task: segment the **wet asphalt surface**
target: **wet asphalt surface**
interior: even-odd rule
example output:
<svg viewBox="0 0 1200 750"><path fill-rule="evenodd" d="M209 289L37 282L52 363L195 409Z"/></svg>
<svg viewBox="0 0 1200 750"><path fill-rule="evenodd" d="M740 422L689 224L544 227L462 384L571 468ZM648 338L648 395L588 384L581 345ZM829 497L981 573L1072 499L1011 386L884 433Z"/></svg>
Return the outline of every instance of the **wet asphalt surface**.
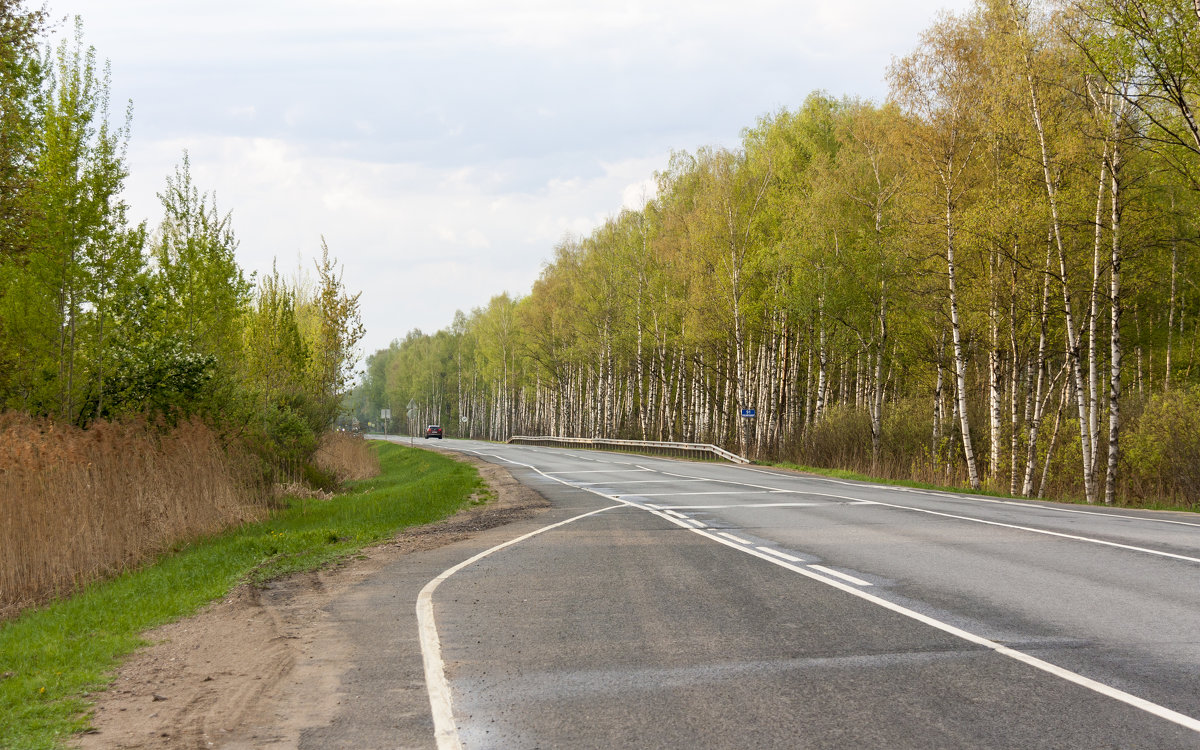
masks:
<svg viewBox="0 0 1200 750"><path fill-rule="evenodd" d="M343 681L348 706L333 726L306 734L303 747L432 747L433 739L413 608L424 583L475 553L542 527L604 509L486 556L443 581L432 596L457 733L466 748L710 747L715 748L1200 748L1200 733L1160 714L1200 718L1200 516L1010 502L814 478L771 470L591 452L445 441L445 447L471 451L485 460L499 461L553 503L548 511L457 544L411 556L391 567L333 606L360 654ZM981 639L1094 682L1084 686L981 644ZM1114 692L1150 703L1135 707L1112 696Z"/></svg>

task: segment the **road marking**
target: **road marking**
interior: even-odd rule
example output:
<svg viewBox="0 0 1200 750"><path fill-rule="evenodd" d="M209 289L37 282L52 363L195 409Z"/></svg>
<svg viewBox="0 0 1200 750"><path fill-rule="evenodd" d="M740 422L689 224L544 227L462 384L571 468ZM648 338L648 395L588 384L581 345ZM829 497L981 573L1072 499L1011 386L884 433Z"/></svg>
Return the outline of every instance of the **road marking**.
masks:
<svg viewBox="0 0 1200 750"><path fill-rule="evenodd" d="M852 501L862 504L870 504L922 513L970 522L1039 534L1149 554L1162 557L1196 563L1200 563L1199 558L1089 537L994 521L882 501L873 501L848 496L801 490L793 490L794 493L823 497L829 497ZM732 507L750 507L741 505ZM668 474L675 477L682 475ZM744 486L758 486L748 484Z"/></svg>
<svg viewBox="0 0 1200 750"><path fill-rule="evenodd" d="M1056 665L895 603L813 570L761 552L757 549L738 544L707 528L694 528L682 523L683 519L671 517L665 511L653 509L641 504L616 498L585 488L589 492L623 504L644 510L725 546L767 561L773 564L959 638L1087 689L1131 706L1196 732L1200 734L1200 720L1186 715ZM562 480L549 476L536 467L496 456L506 462L526 467L555 481L571 486ZM445 683L444 668L438 671L438 677ZM450 689L446 683L447 710ZM613 505L592 513L609 510ZM449 719L453 727L453 717L449 714ZM427 683L429 678L427 664Z"/></svg>
<svg viewBox="0 0 1200 750"><path fill-rule="evenodd" d="M684 518L684 515L673 510L665 510L664 512L667 514L677 518Z"/></svg>
<svg viewBox="0 0 1200 750"><path fill-rule="evenodd" d="M804 562L801 558L763 546L757 546L756 549L764 553L778 557L789 562L798 563Z"/></svg>
<svg viewBox="0 0 1200 750"><path fill-rule="evenodd" d="M715 495L737 495L762 494L762 492L747 492L743 490L729 490L725 491L686 492L662 493L636 493L641 497L661 497Z"/></svg>
<svg viewBox="0 0 1200 750"><path fill-rule="evenodd" d="M557 523L546 526L488 549L448 569L425 585L420 592L417 599L416 610L426 683L432 710L438 750L458 750L462 747L453 716L451 694L440 649L440 642L433 613L432 594L442 582L468 566L496 552L548 531L587 517L623 506L613 505L579 515Z"/></svg>
<svg viewBox="0 0 1200 750"><path fill-rule="evenodd" d="M890 485L880 485L863 482L854 482L810 475L799 476L791 474L784 474L746 467L732 467L747 471L784 479L801 479L819 481L847 486L920 494L943 499L956 499L974 502L1011 505L1033 509L1062 513L1079 514L1144 522L1200 527L1200 522L1192 522L1090 510L1059 507L1048 502L1040 503L1010 499L999 499L973 495L966 495Z"/></svg>
<svg viewBox="0 0 1200 750"><path fill-rule="evenodd" d="M1084 676L918 612L811 570L814 566L803 567L743 546L736 545L707 530L693 529L692 531L729 547L757 557L871 603L1007 657L1097 693L1116 700L1199 733L1200 721L1194 718Z"/></svg>
<svg viewBox="0 0 1200 750"><path fill-rule="evenodd" d="M675 483L679 480L625 480L612 482L602 481L586 481L578 484L613 486L620 485L643 484L654 484Z"/></svg>
<svg viewBox="0 0 1200 750"><path fill-rule="evenodd" d="M780 508L803 507L828 507L840 505L846 505L867 504L855 502L833 503L799 503L767 503L712 505L685 505L651 506L647 503L647 507L653 507L670 508L684 510L742 509L749 508ZM648 497L643 494L636 497Z"/></svg>
<svg viewBox="0 0 1200 750"><path fill-rule="evenodd" d="M1072 509L1012 500L1006 500L974 496L956 496L960 499L976 502L995 504L1010 505L1032 509L1043 509L1063 513L1098 516L1105 518L1112 518L1187 526L1200 528L1200 523L1147 517L1078 509ZM924 494L936 497L946 497L939 493L909 488L901 488L915 494Z"/></svg>
<svg viewBox="0 0 1200 750"><path fill-rule="evenodd" d="M742 544L749 545L753 543L729 533L725 532L716 532L718 535Z"/></svg>
<svg viewBox="0 0 1200 750"><path fill-rule="evenodd" d="M813 563L808 565L810 568L818 570L825 573L842 579L859 586L871 586L872 584L856 577Z"/></svg>
<svg viewBox="0 0 1200 750"><path fill-rule="evenodd" d="M1191 562L1200 563L1200 558L1193 557L1157 550L1088 537L982 519L879 501L874 501L877 505L933 515L960 520L1056 537L1144 553L1152 555Z"/></svg>
<svg viewBox="0 0 1200 750"><path fill-rule="evenodd" d="M609 474L639 473L643 473L651 470L641 469L612 469L608 470L588 470L547 472L538 471L542 474L553 479L553 475L564 474L572 475L579 474L604 473ZM485 454L488 455L496 455L494 454ZM515 464L518 462L510 462Z"/></svg>
<svg viewBox="0 0 1200 750"><path fill-rule="evenodd" d="M776 492L803 492L800 491L754 484L745 482L697 477L693 475L685 475L664 471L657 471L657 473L667 476L671 476L680 478L702 480L731 484Z"/></svg>

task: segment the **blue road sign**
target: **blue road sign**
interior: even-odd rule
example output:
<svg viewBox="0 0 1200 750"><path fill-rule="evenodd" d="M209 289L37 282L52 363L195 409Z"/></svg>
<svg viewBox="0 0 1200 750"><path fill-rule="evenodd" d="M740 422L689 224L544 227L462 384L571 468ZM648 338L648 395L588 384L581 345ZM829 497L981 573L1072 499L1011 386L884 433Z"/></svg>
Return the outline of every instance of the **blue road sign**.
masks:
<svg viewBox="0 0 1200 750"><path fill-rule="evenodd" d="M751 408L749 409L741 409L741 416L745 418L751 418L756 417L756 410Z"/></svg>

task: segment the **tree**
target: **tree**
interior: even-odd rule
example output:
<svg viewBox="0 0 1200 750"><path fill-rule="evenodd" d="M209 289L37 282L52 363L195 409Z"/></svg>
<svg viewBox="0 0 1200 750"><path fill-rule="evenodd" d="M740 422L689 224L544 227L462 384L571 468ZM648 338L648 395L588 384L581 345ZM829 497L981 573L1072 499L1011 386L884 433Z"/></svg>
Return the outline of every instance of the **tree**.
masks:
<svg viewBox="0 0 1200 750"><path fill-rule="evenodd" d="M967 388L967 364L960 311L958 248L961 202L973 179L981 149L981 129L975 104L981 59L976 32L965 20L946 18L925 34L921 49L894 66L891 73L894 93L903 108L914 118L909 136L914 164L926 177L931 205L935 205L941 216L943 258L946 264L948 301L954 356L958 415L960 420L962 446L972 489L981 485L970 427Z"/></svg>
<svg viewBox="0 0 1200 750"><path fill-rule="evenodd" d="M153 292L161 303L160 316L147 335L175 341L186 350L212 358L217 369L218 387L231 394L241 363L241 334L252 288L236 261L235 252L238 244L232 228L230 214L219 214L214 198L200 191L193 182L188 154L184 152L182 162L167 179L164 191L158 194L165 215L151 243Z"/></svg>

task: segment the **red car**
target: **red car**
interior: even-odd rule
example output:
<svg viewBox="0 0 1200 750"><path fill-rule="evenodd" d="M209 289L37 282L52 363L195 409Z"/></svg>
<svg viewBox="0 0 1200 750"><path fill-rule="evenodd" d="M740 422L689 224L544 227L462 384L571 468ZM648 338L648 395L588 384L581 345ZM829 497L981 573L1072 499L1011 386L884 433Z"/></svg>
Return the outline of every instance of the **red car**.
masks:
<svg viewBox="0 0 1200 750"><path fill-rule="evenodd" d="M443 439L443 430L441 426L437 425L428 425L425 431L424 437L425 439L434 438Z"/></svg>

